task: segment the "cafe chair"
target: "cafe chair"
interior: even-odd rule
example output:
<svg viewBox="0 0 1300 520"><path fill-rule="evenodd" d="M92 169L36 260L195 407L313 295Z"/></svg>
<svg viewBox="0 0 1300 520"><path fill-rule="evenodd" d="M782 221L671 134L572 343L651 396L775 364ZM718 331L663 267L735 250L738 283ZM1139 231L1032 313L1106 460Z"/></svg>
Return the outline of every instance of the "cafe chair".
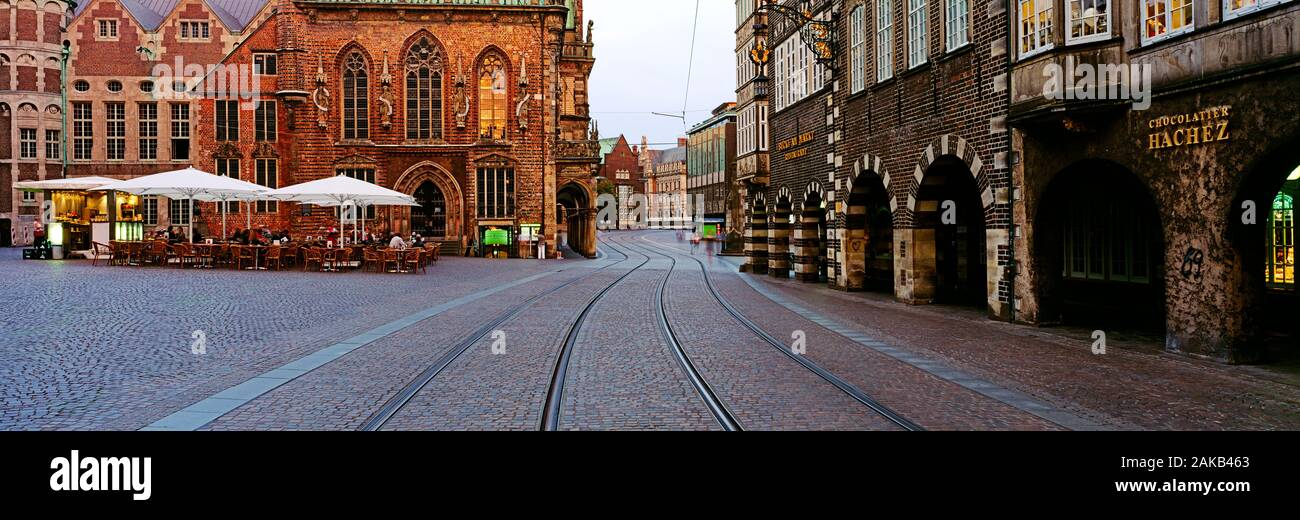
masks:
<svg viewBox="0 0 1300 520"><path fill-rule="evenodd" d="M97 242L92 243L93 248L92 267L97 266L100 259L104 257L107 265L111 266L114 262L114 250L113 246L107 245Z"/></svg>
<svg viewBox="0 0 1300 520"><path fill-rule="evenodd" d="M283 248L280 246L272 246L268 251L265 258L265 267L269 269L273 266L276 271L281 270L281 264L283 256Z"/></svg>
<svg viewBox="0 0 1300 520"><path fill-rule="evenodd" d="M382 254L379 251L369 248L363 250L363 269L367 271L372 271L377 273L382 272L383 262Z"/></svg>
<svg viewBox="0 0 1300 520"><path fill-rule="evenodd" d="M413 274L419 274L420 270L424 268L423 258L426 253L421 249L414 249L406 252L405 251L402 269ZM425 271L427 274L427 269Z"/></svg>
<svg viewBox="0 0 1300 520"><path fill-rule="evenodd" d="M257 267L258 262L257 259L258 252L255 247L247 246L232 246L235 247L236 261L236 269L244 269L244 265L247 261L249 267Z"/></svg>
<svg viewBox="0 0 1300 520"><path fill-rule="evenodd" d="M312 247L305 249L303 265L304 271L307 271L310 266L314 264L316 265L318 270L324 270L324 255L322 250L318 248Z"/></svg>

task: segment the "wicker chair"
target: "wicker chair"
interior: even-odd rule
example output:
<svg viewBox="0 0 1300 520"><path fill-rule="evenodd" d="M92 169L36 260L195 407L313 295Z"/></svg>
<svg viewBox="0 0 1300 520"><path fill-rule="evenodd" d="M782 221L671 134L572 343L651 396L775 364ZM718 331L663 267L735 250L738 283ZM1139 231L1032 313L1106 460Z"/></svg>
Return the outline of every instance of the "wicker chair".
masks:
<svg viewBox="0 0 1300 520"><path fill-rule="evenodd" d="M177 267L182 269L189 265L198 263L199 257L190 245L186 244L177 244L169 247L169 256L177 260Z"/></svg>
<svg viewBox="0 0 1300 520"><path fill-rule="evenodd" d="M243 269L246 262L252 267L257 267L258 263L258 251L255 247L247 246L232 246L236 260L236 269Z"/></svg>
<svg viewBox="0 0 1300 520"><path fill-rule="evenodd" d="M273 266L275 270L279 271L282 267L282 262L284 250L281 246L272 246L268 251L265 258L265 267L269 269Z"/></svg>
<svg viewBox="0 0 1300 520"><path fill-rule="evenodd" d="M381 253L374 249L368 248L363 250L363 263L362 268L367 271L382 272L383 262L383 258Z"/></svg>
<svg viewBox="0 0 1300 520"><path fill-rule="evenodd" d="M404 252L403 256L402 269L413 274L417 274L424 268L424 264L423 260L426 254L422 249L415 249ZM427 274L427 269L424 270Z"/></svg>
<svg viewBox="0 0 1300 520"><path fill-rule="evenodd" d="M151 263L162 266L166 266L170 264L171 259L173 258L170 246L166 241L155 241L148 244L147 249L143 249L137 259L142 265Z"/></svg>
<svg viewBox="0 0 1300 520"><path fill-rule="evenodd" d="M106 265L113 265L114 251L112 246L103 244L98 242L93 242L92 245L93 251L92 262L92 266L97 266L101 256L106 256Z"/></svg>
<svg viewBox="0 0 1300 520"><path fill-rule="evenodd" d="M324 251L316 247L305 248L303 266L305 272L313 264L317 265L317 269L320 270L324 269Z"/></svg>

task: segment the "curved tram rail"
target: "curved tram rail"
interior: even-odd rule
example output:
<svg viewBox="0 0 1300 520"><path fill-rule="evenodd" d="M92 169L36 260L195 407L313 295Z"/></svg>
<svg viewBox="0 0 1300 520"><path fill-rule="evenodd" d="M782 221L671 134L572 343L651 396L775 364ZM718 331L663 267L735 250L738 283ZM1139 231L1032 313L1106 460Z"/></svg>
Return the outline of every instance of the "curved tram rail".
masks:
<svg viewBox="0 0 1300 520"><path fill-rule="evenodd" d="M452 363L472 347L496 330L504 323L524 312L530 305L554 293L589 279L605 269L629 260L628 256L624 254L624 259L604 266L588 274L543 292L511 308L490 322L484 325L465 339L459 342L385 404L360 430L365 431L378 431L395 416L425 387ZM629 274L649 262L648 258L627 274ZM618 283L616 280L610 287Z"/></svg>
<svg viewBox="0 0 1300 520"><path fill-rule="evenodd" d="M924 431L924 429L876 400L855 386L832 373L804 356L794 353L792 349L765 331L735 308L715 287L706 264L694 256L690 256L700 267L708 291L727 313L765 342L826 381L830 383L860 403L878 413L891 422L908 431ZM630 249L644 251L673 259L673 255L658 252L651 247L622 244ZM653 246L658 245L642 236L642 241Z"/></svg>
<svg viewBox="0 0 1300 520"><path fill-rule="evenodd" d="M675 258L668 257L672 263L665 276L660 280L655 293L655 304L659 327L665 339L672 348L675 360L722 428L728 431L739 431L743 429L732 413L701 375L685 351L666 317L665 294L669 278L676 263ZM542 416L541 430L558 431L568 367L577 339L577 335L590 312L611 289L651 260L651 255L639 252L646 260L611 284L590 301L570 327L556 363ZM610 242L605 243L626 257L627 253Z"/></svg>

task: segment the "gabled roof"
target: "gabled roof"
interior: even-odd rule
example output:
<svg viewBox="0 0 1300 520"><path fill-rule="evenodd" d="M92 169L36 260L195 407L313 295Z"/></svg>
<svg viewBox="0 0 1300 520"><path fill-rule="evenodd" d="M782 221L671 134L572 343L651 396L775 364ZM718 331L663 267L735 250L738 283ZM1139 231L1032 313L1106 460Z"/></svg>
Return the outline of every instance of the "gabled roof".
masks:
<svg viewBox="0 0 1300 520"><path fill-rule="evenodd" d="M674 148L663 150L659 153L655 159L655 164L663 164L677 162L685 162L687 149L684 147L674 147Z"/></svg>
<svg viewBox="0 0 1300 520"><path fill-rule="evenodd" d="M206 6L230 32L242 32L270 0L203 0ZM150 32L156 31L175 10L182 0L115 0L123 6L143 29ZM73 16L80 16L94 0L85 0L78 3Z"/></svg>

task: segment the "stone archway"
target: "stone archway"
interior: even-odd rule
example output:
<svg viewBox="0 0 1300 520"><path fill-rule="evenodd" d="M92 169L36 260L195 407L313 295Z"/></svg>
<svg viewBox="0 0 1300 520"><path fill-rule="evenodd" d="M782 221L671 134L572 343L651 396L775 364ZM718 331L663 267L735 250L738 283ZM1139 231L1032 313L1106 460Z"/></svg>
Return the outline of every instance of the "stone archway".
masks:
<svg viewBox="0 0 1300 520"><path fill-rule="evenodd" d="M570 181L562 185L557 191L557 223L557 234L564 236L560 245L566 245L576 253L592 258L596 255L595 214L594 206L595 196L587 182Z"/></svg>
<svg viewBox="0 0 1300 520"><path fill-rule="evenodd" d="M414 196L426 182L433 184L442 195L445 203L445 237L425 237L432 240L447 242L463 242L465 234L465 197L456 179L441 166L433 162L426 161L415 165L408 169L393 183L393 190ZM390 214L390 229L408 235L411 231L412 208L395 208Z"/></svg>

